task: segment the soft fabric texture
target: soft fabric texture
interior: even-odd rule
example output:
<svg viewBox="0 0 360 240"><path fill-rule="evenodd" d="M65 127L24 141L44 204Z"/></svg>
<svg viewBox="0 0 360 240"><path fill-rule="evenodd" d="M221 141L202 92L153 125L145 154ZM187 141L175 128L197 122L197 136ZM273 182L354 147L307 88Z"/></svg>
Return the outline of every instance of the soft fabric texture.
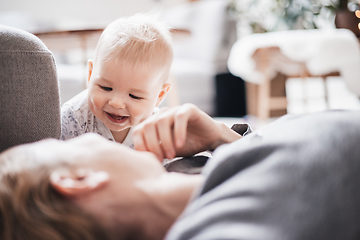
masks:
<svg viewBox="0 0 360 240"><path fill-rule="evenodd" d="M89 108L88 101L88 90L86 89L71 99L62 106L61 111L61 139L65 140L76 137L83 134L91 132L96 133L112 141L116 141L115 140L110 130L106 126L103 122L94 115ZM131 128L127 135L122 144L134 148L132 137Z"/></svg>
<svg viewBox="0 0 360 240"><path fill-rule="evenodd" d="M16 145L32 142L46 138L60 138L60 108L59 91L55 63L52 54L42 42L35 36L22 30L0 25L0 78L1 82L0 93L0 99L1 113L0 124L1 128L0 133L0 151Z"/></svg>
<svg viewBox="0 0 360 240"><path fill-rule="evenodd" d="M262 82L266 77L261 73L259 67L254 59L254 54L258 48L278 47L281 51L277 54L270 54L269 67L267 74L272 78L279 72L291 76L301 74L301 65L294 63L304 63L310 74L315 75L321 75L328 74L332 72L339 72L343 79L349 90L360 96L360 84L358 80L360 73L360 49L358 39L350 30L344 29L329 29L325 30L298 30L274 32L254 34L239 39L232 47L228 61L228 66L231 73L242 78L246 81L258 84ZM290 61L284 61L285 57Z"/></svg>
<svg viewBox="0 0 360 240"><path fill-rule="evenodd" d="M202 173L208 178L204 185L179 219L168 232L166 240L205 240L219 239L248 240L302 240L306 239L327 240L353 240L360 239L360 170L360 111L335 111L302 116L287 116L231 144L221 147L215 151L213 159L208 161Z"/></svg>

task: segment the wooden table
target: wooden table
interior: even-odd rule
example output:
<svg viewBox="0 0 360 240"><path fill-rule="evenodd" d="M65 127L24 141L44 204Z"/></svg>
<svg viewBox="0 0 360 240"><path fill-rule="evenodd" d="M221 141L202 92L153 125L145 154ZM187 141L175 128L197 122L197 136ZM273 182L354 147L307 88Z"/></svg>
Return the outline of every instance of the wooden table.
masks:
<svg viewBox="0 0 360 240"><path fill-rule="evenodd" d="M88 58L87 53L90 48L95 48L99 38L104 29L102 28L96 28L92 29L86 29L64 30L57 30L42 32L36 32L33 34L40 38L51 51L64 52L73 49L82 49L82 55L83 61L86 65Z"/></svg>
<svg viewBox="0 0 360 240"><path fill-rule="evenodd" d="M50 50L62 51L66 51L70 49L77 48L82 48L85 52L88 48L95 47L104 28L95 28L91 29L85 29L63 30L55 30L39 32L34 32L33 34L40 38ZM172 36L175 41L190 36L191 32L186 29L181 29L175 28L170 30Z"/></svg>

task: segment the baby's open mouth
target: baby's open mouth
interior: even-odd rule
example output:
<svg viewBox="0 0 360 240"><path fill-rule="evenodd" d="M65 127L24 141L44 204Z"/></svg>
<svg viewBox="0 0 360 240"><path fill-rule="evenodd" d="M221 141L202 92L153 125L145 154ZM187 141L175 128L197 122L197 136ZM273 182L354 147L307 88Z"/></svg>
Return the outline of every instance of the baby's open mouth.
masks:
<svg viewBox="0 0 360 240"><path fill-rule="evenodd" d="M117 123L121 123L125 121L128 117L129 116L124 116L111 114L107 112L106 115L107 113L108 118L112 121Z"/></svg>

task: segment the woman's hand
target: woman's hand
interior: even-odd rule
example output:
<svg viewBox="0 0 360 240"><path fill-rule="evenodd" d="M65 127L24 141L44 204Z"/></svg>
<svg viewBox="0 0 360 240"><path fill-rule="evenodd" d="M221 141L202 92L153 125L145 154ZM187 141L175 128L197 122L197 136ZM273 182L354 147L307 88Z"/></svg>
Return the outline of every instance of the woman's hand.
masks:
<svg viewBox="0 0 360 240"><path fill-rule="evenodd" d="M136 150L145 151L149 151L155 154L161 162L165 158L171 159L177 156L190 156L199 152L207 150L212 150L221 144L231 142L242 137L221 123L214 121L212 118L192 104L186 104L181 106L168 109L163 109L159 112L151 116L134 128L133 135L133 139Z"/></svg>

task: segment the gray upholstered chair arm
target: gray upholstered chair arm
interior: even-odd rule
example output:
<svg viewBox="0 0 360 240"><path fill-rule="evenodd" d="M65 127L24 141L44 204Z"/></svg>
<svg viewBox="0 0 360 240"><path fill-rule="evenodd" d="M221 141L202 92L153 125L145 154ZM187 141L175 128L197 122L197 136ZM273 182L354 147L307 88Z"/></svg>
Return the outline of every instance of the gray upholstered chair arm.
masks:
<svg viewBox="0 0 360 240"><path fill-rule="evenodd" d="M0 25L0 110L1 114L0 121L0 151L15 145L31 142L46 138L59 138L61 129L60 120L60 107L59 90L55 62L52 54L42 42L35 36L27 32L6 26Z"/></svg>

